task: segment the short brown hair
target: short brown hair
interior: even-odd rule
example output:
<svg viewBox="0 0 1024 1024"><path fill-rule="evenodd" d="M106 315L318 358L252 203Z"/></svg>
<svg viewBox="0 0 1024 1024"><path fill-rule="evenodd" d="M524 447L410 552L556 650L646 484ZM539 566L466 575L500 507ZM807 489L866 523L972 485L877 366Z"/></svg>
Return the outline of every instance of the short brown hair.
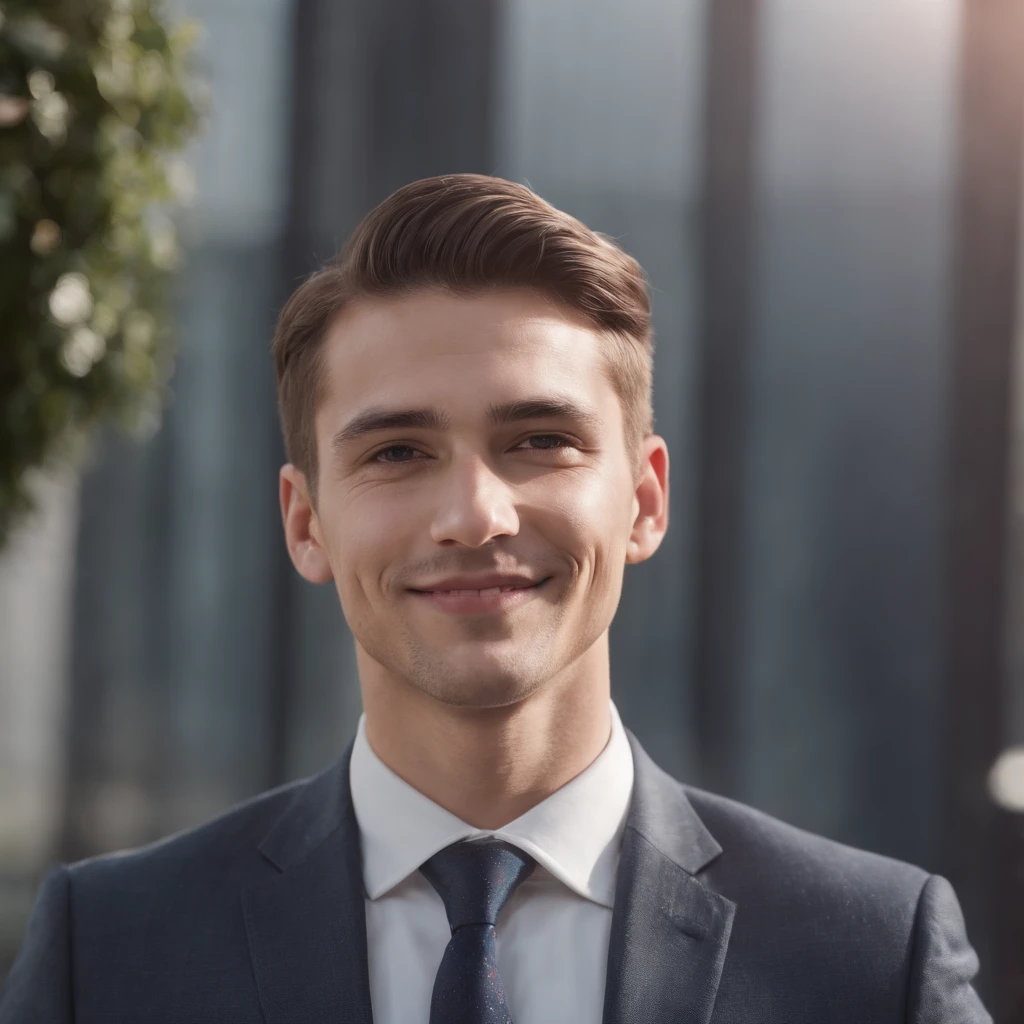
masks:
<svg viewBox="0 0 1024 1024"><path fill-rule="evenodd" d="M626 447L631 456L635 481L639 479L641 443L653 431L652 387L653 341L648 284L641 266L610 239L549 204L525 186L496 177L474 174L454 174L422 179L402 187L373 209L357 226L340 255L301 284L281 310L272 346L277 381L279 410L288 460L305 474L315 502L317 467L315 415L323 396L325 374L321 348L329 324L345 305L358 297L396 295L422 287L441 287L457 294L472 294L495 288L527 286L570 308L609 339L604 369L622 404Z"/></svg>

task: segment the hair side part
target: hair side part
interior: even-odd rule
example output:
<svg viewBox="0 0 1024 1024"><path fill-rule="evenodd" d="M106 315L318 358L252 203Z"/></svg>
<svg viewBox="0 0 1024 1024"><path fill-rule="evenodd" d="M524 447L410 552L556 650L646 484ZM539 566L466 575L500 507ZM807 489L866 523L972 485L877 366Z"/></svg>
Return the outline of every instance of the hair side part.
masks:
<svg viewBox="0 0 1024 1024"><path fill-rule="evenodd" d="M278 405L287 458L305 475L315 504L317 481L315 417L323 397L324 375L322 343L331 322L347 304L360 297L382 297L434 286L465 295L498 288L531 288L568 308L607 339L604 370L622 405L626 448L638 481L642 440L653 431L652 389L654 344L648 283L640 264L611 240L546 202L525 186L496 177L476 174L453 174L422 179L400 188L375 208L358 224L340 255L301 284L281 309L272 346L278 393Z"/></svg>

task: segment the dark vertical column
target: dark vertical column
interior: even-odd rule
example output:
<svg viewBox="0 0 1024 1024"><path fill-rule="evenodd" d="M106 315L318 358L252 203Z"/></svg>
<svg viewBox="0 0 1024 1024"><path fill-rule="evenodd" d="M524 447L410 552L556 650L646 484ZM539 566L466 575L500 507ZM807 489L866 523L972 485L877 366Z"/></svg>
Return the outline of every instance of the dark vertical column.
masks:
<svg viewBox="0 0 1024 1024"><path fill-rule="evenodd" d="M463 172L492 173L494 161L492 137L496 0L389 0L375 4L367 87L369 109L368 134L372 202L378 202L410 180L438 174Z"/></svg>
<svg viewBox="0 0 1024 1024"><path fill-rule="evenodd" d="M429 175L457 172L493 172L492 108L497 0L298 0L294 24L291 193L281 303L300 280L336 254L363 215L401 185ZM352 645L333 586L314 588L298 578L281 541L276 592L278 632L276 639L271 784L316 768L340 750L355 724L358 699Z"/></svg>
<svg viewBox="0 0 1024 1024"><path fill-rule="evenodd" d="M315 100L316 73L309 73L316 49L316 41L322 30L323 3L297 0L292 11L292 82L289 108L291 129L288 136L290 158L289 177L288 218L280 258L280 277L277 310L282 306L291 290L310 268L303 257L308 238L304 228L310 219L308 183L304 179L305 171L315 159L313 143L319 110ZM271 640L268 748L266 766L266 786L271 789L287 780L287 755L291 708L293 630L291 626L294 598L293 567L282 535L273 563L273 617L277 627ZM278 425L279 441L273 452L273 463L267 467L269 477L287 460ZM276 404L266 410L268 416L279 422ZM273 361L268 358L268 372L273 373Z"/></svg>
<svg viewBox="0 0 1024 1024"><path fill-rule="evenodd" d="M70 862L119 845L129 845L157 837L159 830L157 800L163 783L161 757L163 738L159 725L165 699L158 618L164 607L160 587L166 585L165 547L156 542L166 531L165 472L159 458L169 450L166 432L153 439L148 449L108 429L97 440L98 457L82 476L72 619L72 662L69 668L66 749L61 826L54 857Z"/></svg>
<svg viewBox="0 0 1024 1024"><path fill-rule="evenodd" d="M754 0L718 0L707 5L708 30L701 241L702 361L696 552L697 577L695 642L698 731L705 784L727 793L735 791L735 768L732 757L739 683L738 622L741 610L739 544L743 500L742 485L746 418L745 364L748 340L751 285L751 233L758 3Z"/></svg>
<svg viewBox="0 0 1024 1024"><path fill-rule="evenodd" d="M997 1020L1019 1020L1024 1012L1024 996L1020 989L1020 917L1024 910L1024 881L1019 868L1024 851L1008 849L1013 835L986 795L986 775L999 751L1005 702L1004 617L1006 587L1010 413L1017 272L1024 87L1024 6L1014 0L987 0L962 4L959 178L955 209L957 235L952 316L953 342L950 402L948 660L945 835L946 870L964 903L969 925L982 954L982 984ZM1017 949L1011 948L1010 936L1017 920ZM1019 977L1011 992L1010 975Z"/></svg>

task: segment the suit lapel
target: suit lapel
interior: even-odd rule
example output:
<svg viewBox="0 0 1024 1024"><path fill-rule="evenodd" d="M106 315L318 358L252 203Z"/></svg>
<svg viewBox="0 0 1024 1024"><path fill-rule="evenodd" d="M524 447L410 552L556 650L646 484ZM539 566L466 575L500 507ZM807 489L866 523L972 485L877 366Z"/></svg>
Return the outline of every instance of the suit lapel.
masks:
<svg viewBox="0 0 1024 1024"><path fill-rule="evenodd" d="M368 973L364 899L359 832L351 801L348 770L352 744L329 770L302 787L290 807L261 844L261 851L281 872L269 882L243 892L243 903L254 972L267 1024L372 1024Z"/></svg>
<svg viewBox="0 0 1024 1024"><path fill-rule="evenodd" d="M713 1010L736 907L733 902L705 887L695 876L722 852L688 801L682 786L660 770L627 730L633 752L635 772L634 791L621 849L609 951L603 1024L707 1024Z"/></svg>

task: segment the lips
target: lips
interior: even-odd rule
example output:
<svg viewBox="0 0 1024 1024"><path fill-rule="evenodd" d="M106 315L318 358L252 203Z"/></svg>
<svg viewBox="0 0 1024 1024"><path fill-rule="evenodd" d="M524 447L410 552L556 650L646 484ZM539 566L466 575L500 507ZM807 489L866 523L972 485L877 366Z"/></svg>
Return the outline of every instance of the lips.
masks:
<svg viewBox="0 0 1024 1024"><path fill-rule="evenodd" d="M515 573L488 573L490 574L458 575L442 579L436 582L409 589L422 593L452 593L462 591L477 594L484 592L505 592L515 589L527 589L544 581L530 575Z"/></svg>
<svg viewBox="0 0 1024 1024"><path fill-rule="evenodd" d="M444 589L421 591L417 591L424 593L437 593L449 595L453 597L460 596L492 596L501 593L505 593L521 589L528 589L537 584L525 584L523 585L511 585L497 586L479 589L468 589L464 588L454 589Z"/></svg>
<svg viewBox="0 0 1024 1024"><path fill-rule="evenodd" d="M534 584L520 585L504 584L480 589L428 590L409 590L414 600L424 602L442 612L457 614L494 614L508 612L534 599L547 578Z"/></svg>

